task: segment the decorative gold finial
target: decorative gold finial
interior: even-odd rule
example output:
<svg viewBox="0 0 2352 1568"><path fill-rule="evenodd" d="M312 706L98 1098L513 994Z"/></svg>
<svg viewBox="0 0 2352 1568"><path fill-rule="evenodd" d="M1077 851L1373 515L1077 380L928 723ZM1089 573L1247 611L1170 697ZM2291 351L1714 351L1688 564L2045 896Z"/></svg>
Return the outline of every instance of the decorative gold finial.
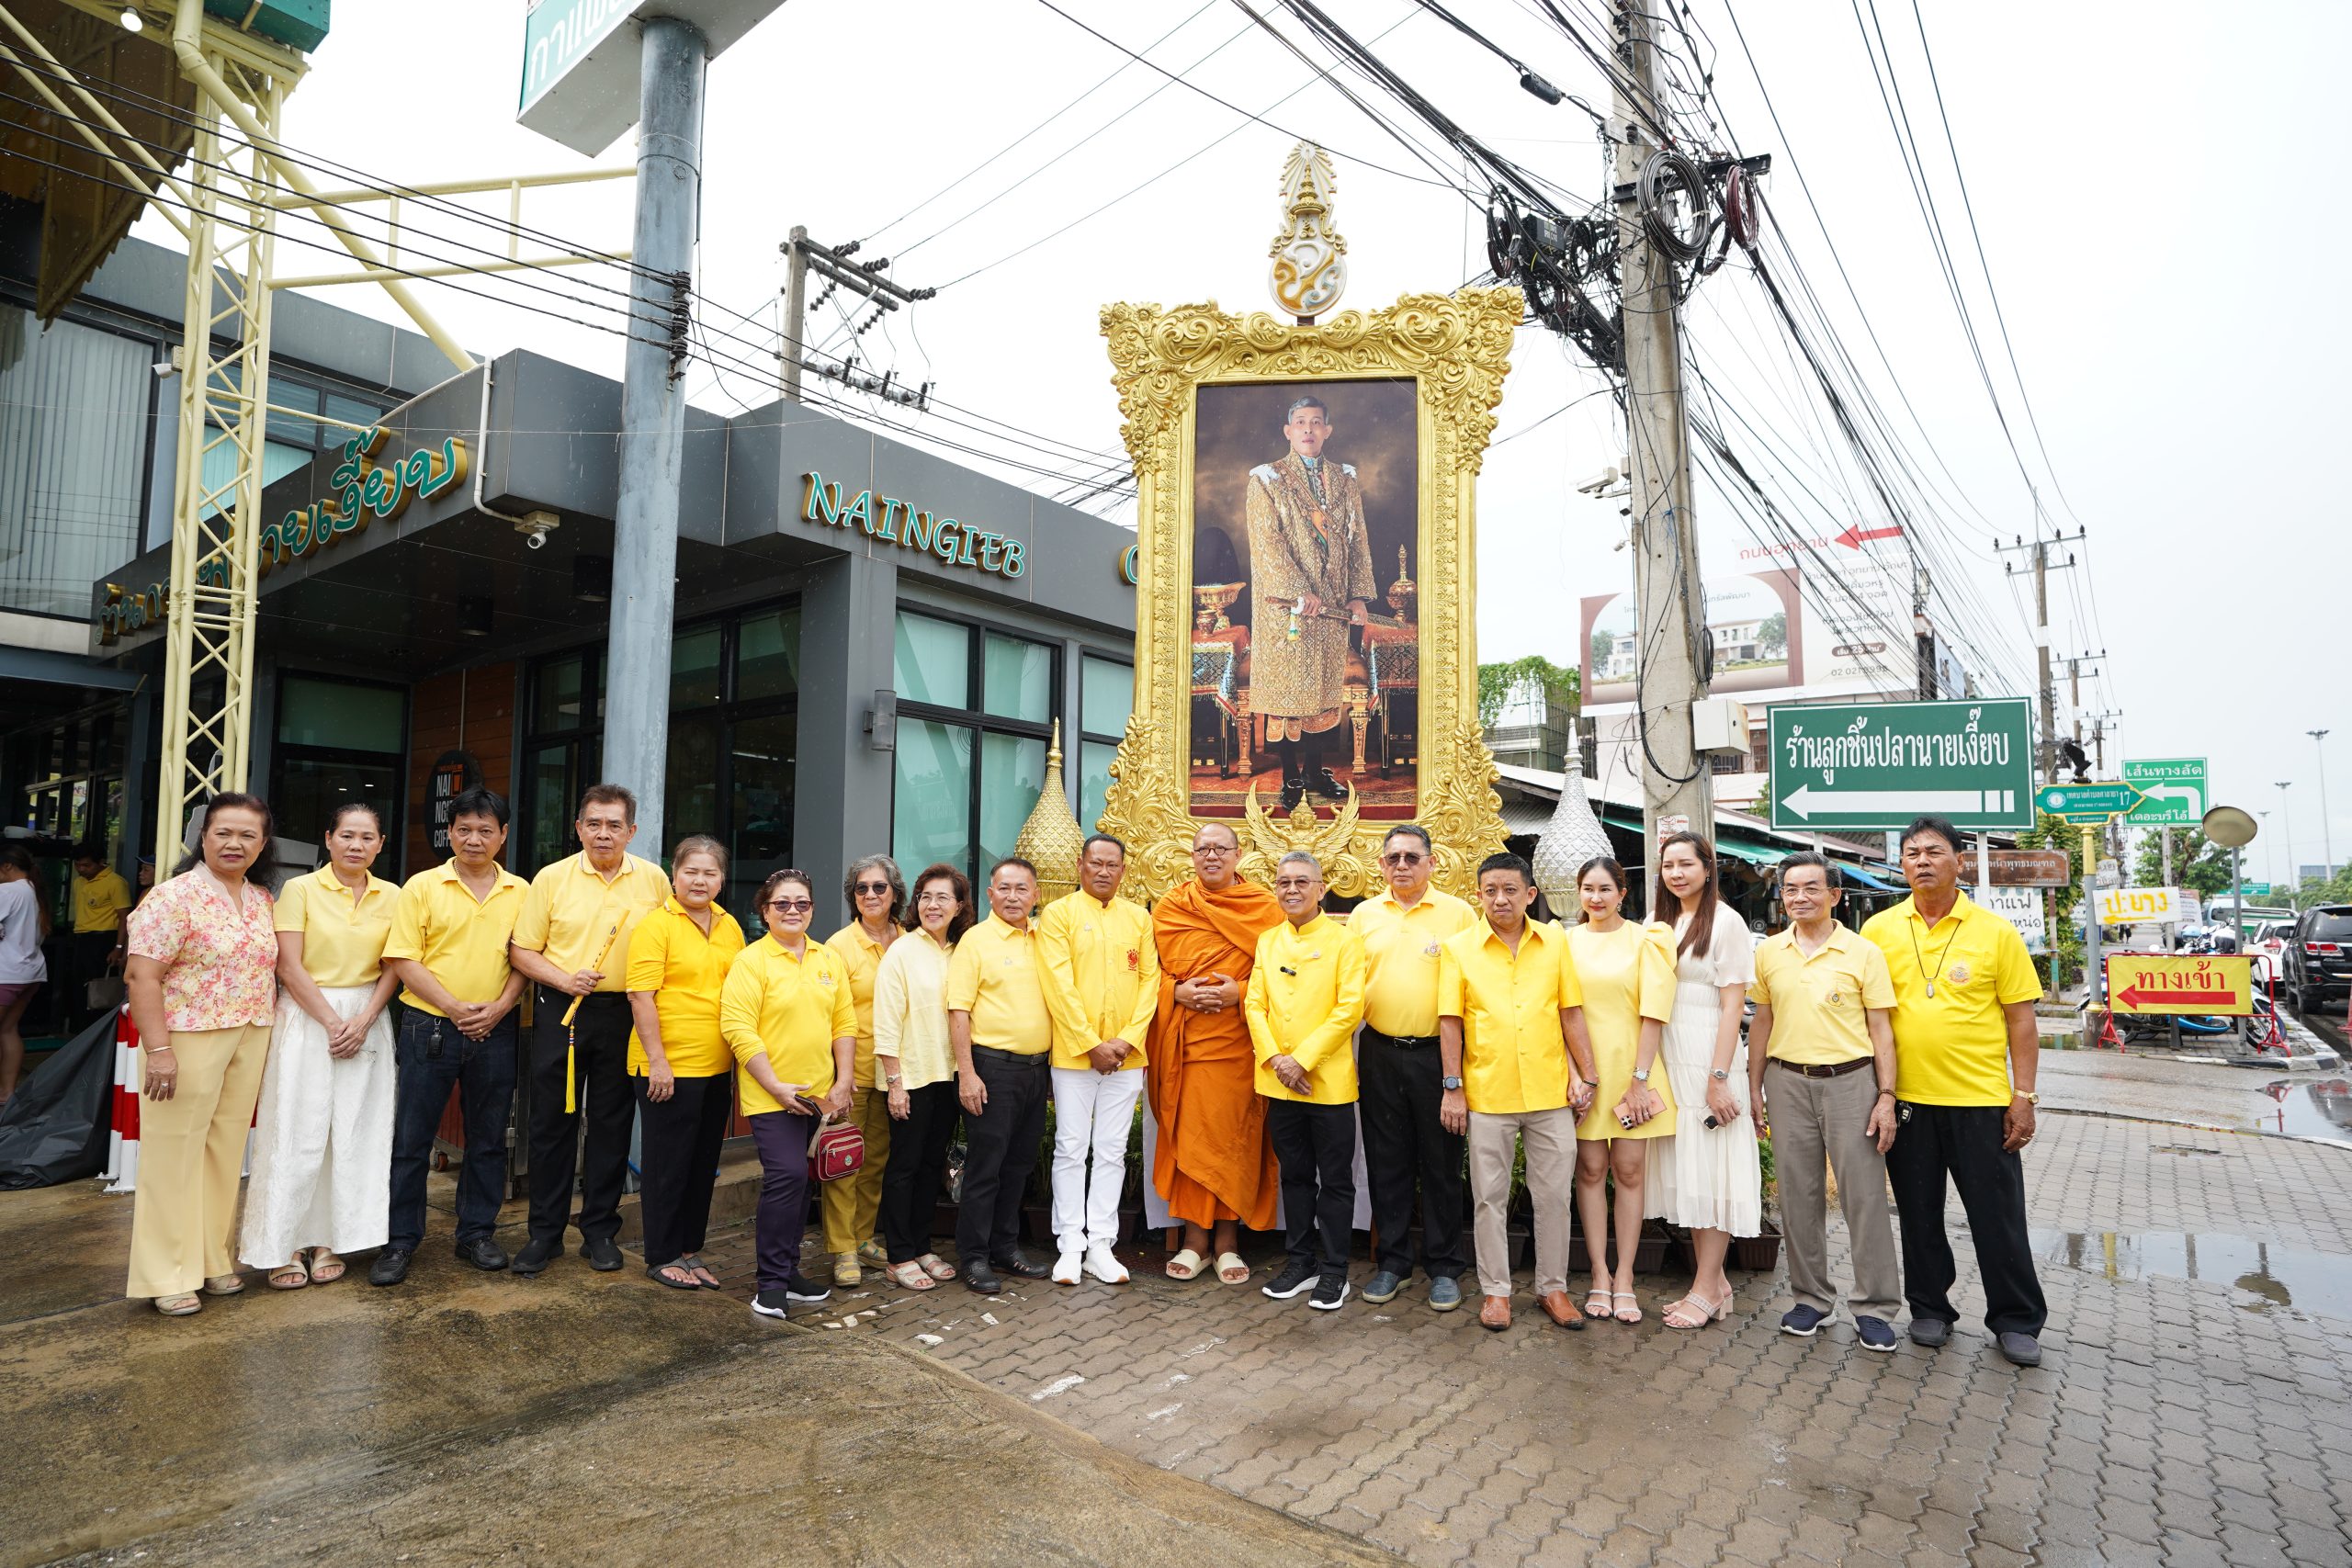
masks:
<svg viewBox="0 0 2352 1568"><path fill-rule="evenodd" d="M1069 807L1063 781L1059 720L1053 723L1044 783L1040 795L1016 840L1015 852L1036 866L1039 905L1043 906L1077 889L1080 852L1085 836Z"/></svg>
<svg viewBox="0 0 2352 1568"><path fill-rule="evenodd" d="M1345 241L1332 225L1332 205L1337 181L1327 152L1303 141L1292 149L1282 180L1284 222L1271 246L1270 288L1282 310L1305 322L1336 306L1346 286Z"/></svg>

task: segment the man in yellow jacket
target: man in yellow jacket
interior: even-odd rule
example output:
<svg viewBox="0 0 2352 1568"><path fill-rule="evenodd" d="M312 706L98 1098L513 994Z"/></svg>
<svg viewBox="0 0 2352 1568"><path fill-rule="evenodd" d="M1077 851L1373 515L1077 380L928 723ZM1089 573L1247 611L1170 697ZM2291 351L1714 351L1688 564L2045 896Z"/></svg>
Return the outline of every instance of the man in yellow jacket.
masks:
<svg viewBox="0 0 2352 1568"><path fill-rule="evenodd" d="M1278 863L1273 886L1286 920L1261 936L1244 1008L1257 1063L1257 1090L1268 1102L1268 1131L1279 1168L1289 1262L1263 1292L1273 1299L1289 1299L1312 1288L1312 1308L1336 1311L1350 1293L1347 1271L1354 1197L1355 1103L1358 1090L1352 1036L1363 1015L1367 964L1360 939L1321 912L1326 882L1319 863L1305 851L1293 851Z"/></svg>
<svg viewBox="0 0 2352 1568"><path fill-rule="evenodd" d="M1059 1251L1051 1277L1056 1283L1077 1285L1084 1270L1107 1285L1125 1282L1129 1275L1114 1255L1130 1133L1144 1078L1146 1033L1157 1005L1159 978L1148 912L1117 895L1126 868L1125 845L1114 836L1097 833L1082 845L1079 889L1049 905L1037 922L1037 945L1052 1034L1051 1078L1057 1122L1051 1179L1052 1217Z"/></svg>

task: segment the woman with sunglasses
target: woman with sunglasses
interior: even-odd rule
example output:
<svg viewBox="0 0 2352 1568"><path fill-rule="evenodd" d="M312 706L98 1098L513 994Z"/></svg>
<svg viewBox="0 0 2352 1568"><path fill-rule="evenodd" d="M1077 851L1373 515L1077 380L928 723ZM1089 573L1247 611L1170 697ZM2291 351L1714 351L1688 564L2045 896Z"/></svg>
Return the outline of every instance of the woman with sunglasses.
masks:
<svg viewBox="0 0 2352 1568"><path fill-rule="evenodd" d="M1583 1306L1587 1316L1638 1325L1643 1316L1633 1286L1634 1262L1644 1222L1647 1141L1676 1131L1676 1106L1664 1075L1656 1075L1665 1024L1673 1015L1676 987L1672 934L1666 926L1628 921L1621 910L1629 886L1623 867L1615 859L1596 856L1581 868L1577 884L1584 920L1568 931L1570 959L1584 996L1583 1014L1594 1060L1596 1093L1577 1129L1576 1190L1578 1215L1592 1269L1592 1285ZM1608 1261L1610 1182L1613 1183L1616 1250L1613 1271Z"/></svg>
<svg viewBox="0 0 2352 1568"><path fill-rule="evenodd" d="M733 1106L730 1081L733 1057L720 1032L719 1012L724 982L745 942L740 923L714 901L729 874L727 851L713 838L695 834L680 840L672 855L672 896L638 923L628 941L625 981L633 1023L627 1066L640 1111L641 1223L649 1275L661 1284L678 1290L719 1289L719 1281L697 1256L704 1242L721 1147Z"/></svg>
<svg viewBox="0 0 2352 1568"><path fill-rule="evenodd" d="M856 1020L847 968L837 952L808 939L814 907L813 882L804 871L780 869L764 880L756 901L768 933L738 956L721 990L719 1030L740 1066L739 1089L764 1173L756 1216L757 1291L752 1308L759 1315L785 1318L789 1302L821 1303L831 1289L801 1274L799 1259L806 1216L810 1144L821 1115L840 1115L851 1103Z"/></svg>
<svg viewBox="0 0 2352 1568"><path fill-rule="evenodd" d="M958 1270L929 1247L935 1208L958 1115L957 1076L944 999L949 960L958 938L974 923L971 889L962 872L944 864L933 864L915 879L914 929L883 955L875 983L873 1020L876 1069L886 1089L888 1113L897 1123L882 1183L879 1210L888 1274L901 1287L921 1291L956 1278Z"/></svg>
<svg viewBox="0 0 2352 1568"><path fill-rule="evenodd" d="M879 1200L892 1131L885 1097L875 1087L874 998L877 969L888 949L902 931L907 907L905 882L895 862L885 854L856 859L844 876L844 895L855 917L825 943L842 958L848 969L857 1023L852 1094L848 1116L865 1138L865 1159L859 1170L824 1186L820 1201L827 1250L833 1255L833 1283L846 1288L862 1282L861 1262L879 1268L887 1265L887 1255L876 1238Z"/></svg>

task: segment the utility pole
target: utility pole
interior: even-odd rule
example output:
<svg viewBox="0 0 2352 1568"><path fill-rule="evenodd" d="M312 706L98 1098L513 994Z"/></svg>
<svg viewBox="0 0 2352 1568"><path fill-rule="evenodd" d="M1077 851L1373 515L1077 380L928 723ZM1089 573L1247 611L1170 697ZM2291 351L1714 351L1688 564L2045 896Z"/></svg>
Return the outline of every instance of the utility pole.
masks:
<svg viewBox="0 0 2352 1568"><path fill-rule="evenodd" d="M2050 642L2047 579L2050 570L2071 569L2075 563L2071 552L2063 563L2051 562L2051 546L2064 541L2064 534L2051 539L2038 537L2029 545L2019 536L2010 547L1996 547L2003 554L2030 552L2035 595L2035 626L2041 732L2037 761L2044 783L2056 783L2056 693ZM2005 574L2016 569L2009 563L2004 562Z"/></svg>
<svg viewBox="0 0 2352 1568"><path fill-rule="evenodd" d="M2292 895L2301 891L2300 871L2296 862L2291 828L2291 802L2286 792L2290 789L2292 781L2275 781L2275 786L2281 791L2282 839L2285 864L2285 881L2290 890L2290 907L2293 908Z"/></svg>
<svg viewBox="0 0 2352 1568"><path fill-rule="evenodd" d="M2333 880L2336 868L2333 859L2331 836L2326 798L2324 740L2331 730L2322 728L2305 732L2314 740L2319 758L2319 775L2318 779L2323 835L2323 880Z"/></svg>
<svg viewBox="0 0 2352 1568"><path fill-rule="evenodd" d="M788 261L785 324L780 350L782 394L787 400L801 401L803 370L919 411L926 409L933 381L913 389L894 386L895 372L887 371L878 378L858 372L856 345L831 366L808 359L804 346L808 276L813 270L827 285L816 302L821 304L842 289L873 303L874 312L854 329L854 338L860 338L888 312L935 297L936 288L909 288L881 275L891 265L888 257L854 264L849 260L860 247L860 241L831 248L808 239L806 226L795 226L782 249Z"/></svg>
<svg viewBox="0 0 2352 1568"><path fill-rule="evenodd" d="M1645 857L1653 862L1661 832L1686 827L1713 840L1711 776L1695 746L1692 705L1705 695L1699 559L1690 494L1689 450L1674 263L1652 240L1645 223L1638 193L1643 166L1661 150L1645 142L1634 91L1654 103L1660 93L1649 13L1635 0L1618 0L1619 58L1624 69L1613 77L1614 197L1618 209L1638 637L1635 723L1641 744Z"/></svg>
<svg viewBox="0 0 2352 1568"><path fill-rule="evenodd" d="M700 146L707 49L703 34L684 20L656 15L643 21L631 307L639 323L626 346L608 649L607 714L601 776L632 789L639 800L637 845L649 859L662 859L679 501L685 403L684 375L700 194ZM664 342L653 323L669 324Z"/></svg>

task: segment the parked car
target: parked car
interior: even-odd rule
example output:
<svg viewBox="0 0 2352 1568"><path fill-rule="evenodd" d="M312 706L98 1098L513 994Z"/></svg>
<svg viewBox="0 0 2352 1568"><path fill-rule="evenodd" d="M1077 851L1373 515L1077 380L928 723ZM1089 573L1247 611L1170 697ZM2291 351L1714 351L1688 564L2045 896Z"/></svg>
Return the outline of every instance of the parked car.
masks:
<svg viewBox="0 0 2352 1568"><path fill-rule="evenodd" d="M2259 926L2246 950L2254 959L2253 972L2256 981L2276 985L2284 983L2284 953L2293 936L2293 926L2291 921L2271 921Z"/></svg>
<svg viewBox="0 0 2352 1568"><path fill-rule="evenodd" d="M2321 1010L2332 1003L2341 1008L2352 995L2352 905L2320 905L2301 912L2285 952L2285 984L2290 1007L2297 1012Z"/></svg>

